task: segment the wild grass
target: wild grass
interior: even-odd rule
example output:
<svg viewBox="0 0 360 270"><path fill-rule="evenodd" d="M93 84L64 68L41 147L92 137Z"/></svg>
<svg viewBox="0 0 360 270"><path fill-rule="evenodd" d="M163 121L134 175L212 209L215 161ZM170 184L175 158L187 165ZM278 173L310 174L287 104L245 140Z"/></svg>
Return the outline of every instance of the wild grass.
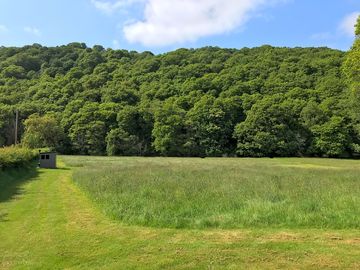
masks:
<svg viewBox="0 0 360 270"><path fill-rule="evenodd" d="M1 181L10 183L3 188L0 184L0 270L31 269L70 269L74 270L103 269L109 270L126 269L294 269L360 269L360 231L356 229L337 230L327 229L256 228L233 230L209 229L201 230L154 228L135 226L129 226L108 218L96 206L73 181L73 170L92 169L95 165L118 167L121 163L129 169L149 161L149 166L165 164L181 166L193 166L198 162L189 160L161 159L157 160L72 157L66 158L67 161L78 167L71 168L65 167L60 159L56 170L23 168L6 169L0 176ZM308 168L314 166L304 163L281 161L285 165ZM205 161L206 168L211 168L216 162ZM351 167L355 164L351 162L346 166ZM327 166L316 162L316 166ZM11 184L15 188L7 189ZM331 168L337 164L330 164ZM139 174L135 171L134 176Z"/></svg>
<svg viewBox="0 0 360 270"><path fill-rule="evenodd" d="M66 164L74 168L74 180L107 215L128 224L156 227L181 228L249 228L258 227L281 228L311 228L360 229L360 162L351 160L317 159L301 159L297 158L281 159L233 159L209 158L205 159L187 158L121 158L99 157L63 157Z"/></svg>

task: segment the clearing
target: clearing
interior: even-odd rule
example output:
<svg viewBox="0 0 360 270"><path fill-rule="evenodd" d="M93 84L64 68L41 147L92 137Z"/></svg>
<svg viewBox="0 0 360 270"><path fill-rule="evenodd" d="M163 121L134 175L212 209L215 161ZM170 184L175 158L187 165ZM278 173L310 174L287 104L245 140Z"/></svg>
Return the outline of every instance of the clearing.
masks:
<svg viewBox="0 0 360 270"><path fill-rule="evenodd" d="M154 228L126 225L103 214L107 212L103 205L96 205L84 194L89 194L90 198L95 199L90 192L80 188L72 180L73 174L80 174L85 165L80 163L93 158L63 157L72 167L62 164L59 170L32 170L12 171L0 174L1 179L0 188L0 269L272 269L276 268L297 269L360 269L360 231L351 224L339 222L338 227L350 227L346 229L322 228L315 229L308 228L260 227L237 229L186 229ZM283 160L284 170L324 170L335 174L344 163L350 171L358 163L354 161L324 162ZM125 158L125 163L130 164L132 159ZM108 162L110 158L98 158ZM213 166L212 162L210 158L209 170ZM119 157L116 162L123 160Z"/></svg>

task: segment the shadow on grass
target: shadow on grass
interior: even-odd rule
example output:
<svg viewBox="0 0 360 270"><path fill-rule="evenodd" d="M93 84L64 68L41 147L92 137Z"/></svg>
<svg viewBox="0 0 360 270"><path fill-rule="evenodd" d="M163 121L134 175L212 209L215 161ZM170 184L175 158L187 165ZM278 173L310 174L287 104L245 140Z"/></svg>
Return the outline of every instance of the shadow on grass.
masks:
<svg viewBox="0 0 360 270"><path fill-rule="evenodd" d="M68 167L59 167L61 168L57 168L54 170L63 171L68 171L72 169Z"/></svg>
<svg viewBox="0 0 360 270"><path fill-rule="evenodd" d="M16 168L6 169L0 172L0 203L8 201L17 196L21 195L24 191L22 187L25 183L35 179L39 174L39 173L36 167L36 163L32 163L24 167L20 168ZM6 219L6 214L0 213L0 222Z"/></svg>
<svg viewBox="0 0 360 270"><path fill-rule="evenodd" d="M9 220L7 218L8 214L6 213L0 213L0 222L6 222Z"/></svg>

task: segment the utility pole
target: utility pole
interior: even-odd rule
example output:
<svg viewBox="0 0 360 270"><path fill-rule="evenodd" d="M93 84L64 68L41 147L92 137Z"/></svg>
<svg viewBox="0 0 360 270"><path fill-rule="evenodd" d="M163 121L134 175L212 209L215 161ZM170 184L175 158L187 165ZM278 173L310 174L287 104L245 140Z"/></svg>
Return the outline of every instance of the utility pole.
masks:
<svg viewBox="0 0 360 270"><path fill-rule="evenodd" d="M19 112L17 109L15 113L16 114L15 123L15 145L19 144L18 143L18 124Z"/></svg>

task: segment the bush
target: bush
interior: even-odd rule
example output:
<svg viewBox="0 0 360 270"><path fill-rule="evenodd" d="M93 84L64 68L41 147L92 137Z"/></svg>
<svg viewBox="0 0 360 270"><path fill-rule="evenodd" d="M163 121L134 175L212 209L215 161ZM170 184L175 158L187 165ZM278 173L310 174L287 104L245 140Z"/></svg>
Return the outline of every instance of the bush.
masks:
<svg viewBox="0 0 360 270"><path fill-rule="evenodd" d="M22 166L35 159L37 155L37 151L25 148L15 147L7 147L3 148L0 148L0 169L14 167Z"/></svg>

